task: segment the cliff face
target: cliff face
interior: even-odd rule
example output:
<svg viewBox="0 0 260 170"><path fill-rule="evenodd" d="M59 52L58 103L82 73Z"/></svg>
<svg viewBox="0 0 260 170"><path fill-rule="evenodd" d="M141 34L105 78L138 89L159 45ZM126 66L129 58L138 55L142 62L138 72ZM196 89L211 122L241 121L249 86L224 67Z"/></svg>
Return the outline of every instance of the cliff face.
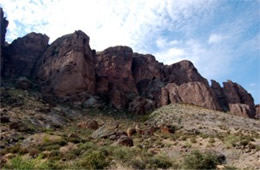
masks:
<svg viewBox="0 0 260 170"><path fill-rule="evenodd" d="M0 74L2 73L4 58L3 53L3 49L5 45L5 35L7 30L8 22L4 16L4 13L2 8L0 8L0 68L1 66L0 70Z"/></svg>
<svg viewBox="0 0 260 170"><path fill-rule="evenodd" d="M140 114L148 112L155 108L172 103L184 103L191 104L215 110L228 111L236 115L253 118L255 117L256 111L254 101L251 95L242 87L236 83L229 81L224 83L223 89L214 79L210 88L207 80L199 74L194 65L189 60L181 61L168 66L158 62L155 57L149 54L142 54L134 53L130 47L122 46L111 47L99 52L92 50L89 44L89 38L83 31L75 31L74 33L63 36L59 38L48 46L48 36L41 34L31 33L12 42L13 43L4 49L6 59L3 62L1 54L1 68L4 78L17 78L23 76L36 79L44 95L52 96L62 101L79 102L83 104L87 101L89 104L89 99L93 100L92 96L97 96L113 107L119 110L123 110L128 109L128 111ZM3 45L7 22L3 17L2 8L1 11L1 50Z"/></svg>

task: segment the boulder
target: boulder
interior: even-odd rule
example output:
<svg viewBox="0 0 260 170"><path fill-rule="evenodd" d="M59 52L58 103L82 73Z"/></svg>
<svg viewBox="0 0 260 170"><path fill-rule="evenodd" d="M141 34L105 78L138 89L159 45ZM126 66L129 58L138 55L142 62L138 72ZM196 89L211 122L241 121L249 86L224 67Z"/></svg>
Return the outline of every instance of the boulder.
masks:
<svg viewBox="0 0 260 170"><path fill-rule="evenodd" d="M3 73L5 77L12 78L23 77L31 77L35 73L34 70L36 62L39 60L45 50L48 46L49 37L45 35L33 32L28 34L21 38L19 38L15 40L7 47L6 48L6 55Z"/></svg>
<svg viewBox="0 0 260 170"><path fill-rule="evenodd" d="M122 136L122 138L121 136L117 142L119 145L128 146L129 147L134 146L133 139L131 137L127 136Z"/></svg>
<svg viewBox="0 0 260 170"><path fill-rule="evenodd" d="M94 129L95 130L99 128L99 125L97 121L93 120L92 120L88 122L87 123L87 127L90 129Z"/></svg>
<svg viewBox="0 0 260 170"><path fill-rule="evenodd" d="M148 99L146 99L143 97L139 97L141 96L137 97L129 104L128 111L136 114L143 114L147 113L151 111L155 108L155 105L153 101Z"/></svg>
<svg viewBox="0 0 260 170"><path fill-rule="evenodd" d="M9 119L8 115L4 116L1 115L0 118L0 123L9 123L10 121L10 117Z"/></svg>
<svg viewBox="0 0 260 170"><path fill-rule="evenodd" d="M137 133L137 130L134 128L128 128L126 132L128 134L126 135L130 137Z"/></svg>
<svg viewBox="0 0 260 170"><path fill-rule="evenodd" d="M59 149L60 153L65 154L66 154L74 150L78 149L77 145L73 143L69 142L66 146L64 146Z"/></svg>
<svg viewBox="0 0 260 170"><path fill-rule="evenodd" d="M247 113L251 113L248 116L248 117L253 118L255 117L255 112L256 114L254 102L253 98L250 93L247 92L243 87L238 84L231 81L228 81L223 83L224 87L223 88L224 94L226 98L228 104L245 104L249 106L249 110L251 110ZM235 110L236 110L240 107L241 109L241 107L237 105ZM246 107L241 105L243 109L244 108L245 109ZM233 108L229 108L230 112ZM234 107L236 106L231 106Z"/></svg>
<svg viewBox="0 0 260 170"><path fill-rule="evenodd" d="M43 55L43 56L37 65L37 77L43 93L49 93L61 98L71 96L81 92L85 92L89 94L94 94L95 90L95 71L94 73L95 65L94 55L89 45L89 38L86 34L81 31L75 31L74 33L63 36L54 41L48 48ZM77 100L76 96L74 100Z"/></svg>
<svg viewBox="0 0 260 170"><path fill-rule="evenodd" d="M256 119L260 119L260 105L259 104L255 106L256 113L255 117Z"/></svg>
<svg viewBox="0 0 260 170"><path fill-rule="evenodd" d="M91 137L96 138L107 138L113 135L115 135L118 130L118 124L114 123L112 124L105 124L96 130L92 133Z"/></svg>
<svg viewBox="0 0 260 170"><path fill-rule="evenodd" d="M160 129L161 132L166 134L170 134L175 133L176 129L176 127L172 125L163 125L165 126L161 126Z"/></svg>
<svg viewBox="0 0 260 170"><path fill-rule="evenodd" d="M24 89L22 90L27 90L31 88L32 86L32 82L25 77L20 77L16 82L16 83L17 88Z"/></svg>
<svg viewBox="0 0 260 170"><path fill-rule="evenodd" d="M137 91L134 79L132 75L132 64L133 52L131 48L124 46L118 46L114 47L111 47L101 52L98 52L96 58L96 65L97 83L97 87L96 92L100 95L108 97L108 102L113 106L118 109L124 109L127 105L128 101L132 99L133 97L137 95Z"/></svg>
<svg viewBox="0 0 260 170"><path fill-rule="evenodd" d="M95 130L99 128L99 125L97 121L93 120L88 120L90 121L86 121L78 123L77 126L80 128L86 128Z"/></svg>
<svg viewBox="0 0 260 170"><path fill-rule="evenodd" d="M97 97L91 96L91 97L82 103L83 108L97 108L101 107L101 104L99 102Z"/></svg>
<svg viewBox="0 0 260 170"><path fill-rule="evenodd" d="M249 116L253 114L251 113L252 111L250 108L250 106L246 104L236 103L232 104L234 103L230 103L229 106L230 112L235 115L245 117L249 117Z"/></svg>
<svg viewBox="0 0 260 170"><path fill-rule="evenodd" d="M166 81L170 83L174 83L178 85L180 85L184 83L193 82L200 82L206 85L208 85L208 81L199 74L197 70L194 66L193 63L187 60L182 60L184 61L181 61L165 67L166 73Z"/></svg>
<svg viewBox="0 0 260 170"><path fill-rule="evenodd" d="M174 83L170 83L163 88L162 87L161 102L162 105L166 105L172 103L184 103L191 104L215 110L220 110L220 107L213 92L204 83L200 82L188 82L190 83L185 83L179 86L178 85Z"/></svg>

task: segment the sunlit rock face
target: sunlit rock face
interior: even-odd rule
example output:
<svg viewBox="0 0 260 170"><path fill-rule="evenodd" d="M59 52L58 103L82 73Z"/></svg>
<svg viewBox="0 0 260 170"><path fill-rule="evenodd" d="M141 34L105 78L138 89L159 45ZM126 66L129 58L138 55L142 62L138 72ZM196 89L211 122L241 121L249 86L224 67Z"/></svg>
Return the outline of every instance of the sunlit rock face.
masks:
<svg viewBox="0 0 260 170"><path fill-rule="evenodd" d="M94 55L89 45L89 38L86 34L81 31L76 31L74 33L60 37L49 46L43 54L42 58L37 64L37 77L43 93L50 93L54 95L59 97L63 97L73 95L80 92L85 92L90 94L94 94L95 90L95 64Z"/></svg>
<svg viewBox="0 0 260 170"><path fill-rule="evenodd" d="M210 88L209 88L204 84L201 82L188 82L190 83L185 83L180 85L180 86L174 83L170 83L165 86L162 90L161 103L162 105L166 105L172 103L184 103L191 104L215 110L221 110L221 109L215 97Z"/></svg>
<svg viewBox="0 0 260 170"><path fill-rule="evenodd" d="M5 54L6 54L4 71L3 73L5 77L13 78L18 77L24 76L26 77L30 77L34 74L35 74L34 70L35 64L41 57L43 53L46 49L48 46L49 37L45 35L36 33L30 33L25 36L21 38L19 38L13 41L5 50Z"/></svg>
<svg viewBox="0 0 260 170"><path fill-rule="evenodd" d="M127 105L137 94L136 84L132 75L132 70L133 52L131 48L124 46L117 46L108 48L101 52L97 53L96 58L96 63L97 85L97 90L96 90L98 94L103 95L107 97L111 105L118 109L124 109Z"/></svg>

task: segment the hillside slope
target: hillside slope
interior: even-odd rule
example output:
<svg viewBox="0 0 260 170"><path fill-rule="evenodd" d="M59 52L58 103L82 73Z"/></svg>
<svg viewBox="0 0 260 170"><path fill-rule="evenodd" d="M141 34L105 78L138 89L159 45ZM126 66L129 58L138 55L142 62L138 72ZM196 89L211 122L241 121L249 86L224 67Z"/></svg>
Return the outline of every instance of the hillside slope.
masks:
<svg viewBox="0 0 260 170"><path fill-rule="evenodd" d="M47 169L60 168L82 168L95 169L99 168L118 169L167 169L212 168L246 168L257 169L260 164L259 160L260 154L260 121L236 116L225 113L185 104L175 104L162 107L147 115L136 115L115 110L105 106L101 108L87 108L77 105L51 105L46 103L37 89L31 90L23 90L11 85L6 85L1 88L1 122L0 126L1 134L0 166L4 168L43 168Z"/></svg>

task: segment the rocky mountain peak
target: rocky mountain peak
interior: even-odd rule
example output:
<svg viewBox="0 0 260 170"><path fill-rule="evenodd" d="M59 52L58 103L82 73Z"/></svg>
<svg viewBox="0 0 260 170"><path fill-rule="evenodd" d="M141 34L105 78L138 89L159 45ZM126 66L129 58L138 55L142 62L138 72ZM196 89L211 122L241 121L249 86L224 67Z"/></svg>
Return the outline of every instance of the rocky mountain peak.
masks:
<svg viewBox="0 0 260 170"><path fill-rule="evenodd" d="M78 30L73 33L62 36L49 45L49 36L37 33L30 33L23 37L13 41L8 47L2 48L5 55L1 58L4 78L16 78L24 76L30 79L36 79L44 95L54 96L58 101L77 102L82 104L93 100L100 97L105 103L119 110L127 110L131 112L142 113L148 112L155 108L172 103L184 103L191 104L215 110L228 111L237 115L254 118L256 114L256 110L253 98L243 87L236 83L229 81L223 83L223 87L217 82L212 80L211 87L208 82L198 71L191 61L185 60L168 65L158 62L154 56L150 54L143 54L135 53L130 47L124 46L117 46L111 47L99 52L92 50L89 44L90 40L89 36L82 31ZM1 23L8 23L3 17L1 12ZM3 40L5 31L1 31L1 40Z"/></svg>

